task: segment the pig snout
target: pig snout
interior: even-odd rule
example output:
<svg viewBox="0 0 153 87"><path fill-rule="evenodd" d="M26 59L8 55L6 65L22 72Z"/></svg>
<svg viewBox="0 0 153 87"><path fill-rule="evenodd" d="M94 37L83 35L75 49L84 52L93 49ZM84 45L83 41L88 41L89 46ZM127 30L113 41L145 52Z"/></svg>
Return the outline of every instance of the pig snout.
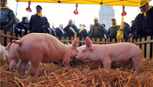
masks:
<svg viewBox="0 0 153 87"><path fill-rule="evenodd" d="M81 59L81 56L77 55L76 58L77 60Z"/></svg>

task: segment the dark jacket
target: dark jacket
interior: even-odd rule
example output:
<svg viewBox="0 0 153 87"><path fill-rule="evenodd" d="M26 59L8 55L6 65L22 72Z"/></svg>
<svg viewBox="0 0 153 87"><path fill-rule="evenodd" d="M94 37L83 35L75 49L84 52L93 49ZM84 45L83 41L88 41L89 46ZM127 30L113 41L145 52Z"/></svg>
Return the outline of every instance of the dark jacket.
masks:
<svg viewBox="0 0 153 87"><path fill-rule="evenodd" d="M108 33L108 38L113 39L118 39L116 37L118 29L121 27L119 25L115 27L110 27L108 30L107 35ZM128 39L128 35L126 34L124 29L123 28L124 38L124 39Z"/></svg>
<svg viewBox="0 0 153 87"><path fill-rule="evenodd" d="M73 24L72 26L68 25L64 28L65 33L66 31L66 36L70 37L74 37L74 32L69 28L72 27L75 31L76 33L77 31L77 37L78 35L78 31L77 27Z"/></svg>
<svg viewBox="0 0 153 87"><path fill-rule="evenodd" d="M14 13L11 9L3 8L5 9L1 9L0 12L1 13L0 16L0 29L4 30L5 32L8 31L13 31L10 29L13 29L13 23L14 25L16 23L16 19Z"/></svg>
<svg viewBox="0 0 153 87"><path fill-rule="evenodd" d="M88 36L87 31L86 29L79 29L79 32L78 37L82 38L86 38Z"/></svg>
<svg viewBox="0 0 153 87"><path fill-rule="evenodd" d="M133 34L135 30L138 32L136 33L142 37L150 36L151 35L152 37L153 33L153 6L147 13L147 15L145 19L144 14L138 14L137 17L136 17L134 22L131 28L131 33Z"/></svg>
<svg viewBox="0 0 153 87"><path fill-rule="evenodd" d="M18 23L15 28L15 32L16 34L20 34L21 35L23 30L26 32L24 34L26 35L27 34L27 30L29 26L29 24L25 22L26 17L23 17L22 20L22 22Z"/></svg>
<svg viewBox="0 0 153 87"><path fill-rule="evenodd" d="M29 29L27 30L30 30L32 32L43 33L47 33L49 26L49 25L48 21L46 17L41 17L37 15L32 15L29 23Z"/></svg>
<svg viewBox="0 0 153 87"><path fill-rule="evenodd" d="M102 26L103 25L98 24L98 28L98 32L97 37L95 37L93 36L94 32L94 26L97 26L97 25L93 25L90 30L89 37L92 38L104 38L104 30Z"/></svg>
<svg viewBox="0 0 153 87"><path fill-rule="evenodd" d="M129 35L130 33L131 28L128 26L124 28L123 28L126 34Z"/></svg>
<svg viewBox="0 0 153 87"><path fill-rule="evenodd" d="M63 29L62 31L59 27L57 28L56 29L56 35L60 37L64 37L65 32L63 28L61 29Z"/></svg>

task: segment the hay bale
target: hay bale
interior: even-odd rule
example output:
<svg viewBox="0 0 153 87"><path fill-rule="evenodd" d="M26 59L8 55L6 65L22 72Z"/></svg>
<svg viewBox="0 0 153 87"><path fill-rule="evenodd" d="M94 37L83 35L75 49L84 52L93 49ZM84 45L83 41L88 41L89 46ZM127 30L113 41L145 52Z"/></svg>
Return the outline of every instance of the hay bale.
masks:
<svg viewBox="0 0 153 87"><path fill-rule="evenodd" d="M131 70L125 69L121 70L118 68L114 68L108 71L104 69L99 69L100 65L96 63L87 63L73 67L61 67L57 66L52 63L43 64L40 64L38 75L33 77L30 77L30 75L28 71L25 72L27 73L23 76L18 76L20 75L16 72L13 72L15 73L9 71L9 66L8 59L4 60L0 60L0 86L3 87L18 87L16 86L23 87L33 87L37 86L50 87L102 87L115 87L152 87L153 85L153 60L142 60L140 64L139 73L137 74Z"/></svg>

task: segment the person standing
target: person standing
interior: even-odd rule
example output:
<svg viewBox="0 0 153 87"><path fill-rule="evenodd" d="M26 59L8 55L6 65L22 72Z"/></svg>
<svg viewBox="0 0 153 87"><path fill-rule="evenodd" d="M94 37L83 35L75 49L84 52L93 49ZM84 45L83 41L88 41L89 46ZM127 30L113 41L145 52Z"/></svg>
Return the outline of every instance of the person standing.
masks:
<svg viewBox="0 0 153 87"><path fill-rule="evenodd" d="M140 37L145 37L146 40L147 36L151 36L151 39L153 39L152 35L153 37L153 6L149 6L149 4L146 0L144 1L140 1L139 3L139 7L141 11L141 13L139 13L135 19L135 20L131 28L131 34L130 32L129 37L132 37L133 34L136 29L138 35L140 35ZM152 49L150 51L150 57L152 57L153 55L152 53L153 49ZM145 55L143 56L146 56L146 52L145 50ZM146 49L146 45L145 43L145 47ZM152 47L152 45L151 43L151 49Z"/></svg>
<svg viewBox="0 0 153 87"><path fill-rule="evenodd" d="M56 35L60 37L58 38L64 37L65 36L65 32L63 28L63 24L60 24L58 28L56 28Z"/></svg>
<svg viewBox="0 0 153 87"><path fill-rule="evenodd" d="M106 27L105 24L102 24L104 31L104 37L106 40L108 36L107 35L107 31L105 27Z"/></svg>
<svg viewBox="0 0 153 87"><path fill-rule="evenodd" d="M66 31L66 36L68 36L70 40L71 37L74 37L76 31L78 37L78 30L76 26L74 25L72 20L70 19L68 24L64 29L65 33Z"/></svg>
<svg viewBox="0 0 153 87"><path fill-rule="evenodd" d="M137 39L140 38L140 35L137 34L137 29L135 29L135 31L133 32L133 35L132 35L133 39ZM131 26L133 25L134 22L134 20L131 21ZM130 29L130 32L131 32L131 29ZM130 27L131 28L131 27ZM136 27L135 27L136 28Z"/></svg>
<svg viewBox="0 0 153 87"><path fill-rule="evenodd" d="M102 24L101 26L98 22L98 18L96 16L94 19L94 24L90 29L89 37L92 38L104 38L104 30L102 26Z"/></svg>
<svg viewBox="0 0 153 87"><path fill-rule="evenodd" d="M83 39L81 38L86 38L88 36L87 31L85 28L85 25L82 25L79 29L79 31L78 38L79 36L81 41Z"/></svg>
<svg viewBox="0 0 153 87"><path fill-rule="evenodd" d="M130 28L128 24L129 23L124 22L124 25L123 30L125 31L126 35L129 35L130 33Z"/></svg>
<svg viewBox="0 0 153 87"><path fill-rule="evenodd" d="M112 24L110 28L109 28L107 33L108 37L108 38L112 39L116 39L116 35L118 30L120 27L120 25L117 25L116 20L114 17L112 20L111 18Z"/></svg>
<svg viewBox="0 0 153 87"><path fill-rule="evenodd" d="M110 38L112 40L113 39L117 40L116 35L117 35L117 31L120 29L120 25L117 25L116 20L114 17L111 21L112 21L112 25L111 26L108 30L107 35L108 33L108 38ZM127 34L126 34L124 29L123 28L124 38L124 39L128 39L128 38Z"/></svg>
<svg viewBox="0 0 153 87"><path fill-rule="evenodd" d="M29 28L27 32L27 33L31 32L34 33L32 32L39 33L47 33L51 30L48 29L50 28L49 25L48 21L46 17L42 15L42 7L39 5L37 5L36 8L37 13L31 16L31 18L29 24Z"/></svg>
<svg viewBox="0 0 153 87"><path fill-rule="evenodd" d="M13 11L10 9L9 8L7 5L7 0L0 0L0 29L4 30L5 35L7 32L8 31L13 32L13 26L16 22L16 19ZM4 38L4 44L6 47L7 42L6 44L6 38Z"/></svg>
<svg viewBox="0 0 153 87"><path fill-rule="evenodd" d="M28 22L29 22L27 17L22 17L22 21L19 23L17 25L15 29L15 33L18 34L22 35L22 31L26 32L23 34L26 35L27 34L27 30L29 25Z"/></svg>
<svg viewBox="0 0 153 87"><path fill-rule="evenodd" d="M142 1L139 3L139 7L141 11L141 13L139 13L135 19L135 20L131 28L131 31L129 35L130 38L133 34L135 30L137 30L137 34L141 36L141 37L152 36L153 34L153 7L148 5L150 4L146 1Z"/></svg>

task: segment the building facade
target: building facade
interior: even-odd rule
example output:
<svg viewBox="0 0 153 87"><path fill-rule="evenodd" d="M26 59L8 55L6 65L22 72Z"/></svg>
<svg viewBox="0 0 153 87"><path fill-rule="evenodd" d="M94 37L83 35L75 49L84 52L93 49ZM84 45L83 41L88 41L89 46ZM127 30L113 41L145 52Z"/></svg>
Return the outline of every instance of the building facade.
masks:
<svg viewBox="0 0 153 87"><path fill-rule="evenodd" d="M102 5L100 6L99 15L99 23L101 24L105 24L106 25L106 29L107 29L112 25L111 20L111 19L115 17L115 9L114 11L113 6L106 6Z"/></svg>

